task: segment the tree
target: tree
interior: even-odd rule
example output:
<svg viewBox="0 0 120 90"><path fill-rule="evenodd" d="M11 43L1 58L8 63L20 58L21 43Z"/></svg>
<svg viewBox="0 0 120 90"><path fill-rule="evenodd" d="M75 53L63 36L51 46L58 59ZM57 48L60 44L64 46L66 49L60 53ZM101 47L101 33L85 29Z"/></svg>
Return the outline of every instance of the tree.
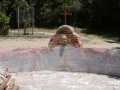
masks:
<svg viewBox="0 0 120 90"><path fill-rule="evenodd" d="M7 17L5 13L4 12L0 12L0 35L7 35L9 31L10 26L9 25L10 17Z"/></svg>
<svg viewBox="0 0 120 90"><path fill-rule="evenodd" d="M92 29L96 29L100 31L110 32L114 33L112 32L118 33L118 32L120 33L119 29L120 29L119 25L120 21L120 0L80 0L78 1L82 3L82 7L77 16L77 19L79 15L80 19L77 22L78 26L88 27L88 28Z"/></svg>
<svg viewBox="0 0 120 90"><path fill-rule="evenodd" d="M62 24L63 24L61 16L60 17L59 13L64 11L65 7L66 8L68 12L72 12L74 13L79 10L79 4L76 2L79 0L40 0L42 1L37 1L36 5L35 6L36 21L36 25L39 26L46 26L51 27L51 26L55 27L53 26L58 26ZM72 18L67 19L69 20Z"/></svg>

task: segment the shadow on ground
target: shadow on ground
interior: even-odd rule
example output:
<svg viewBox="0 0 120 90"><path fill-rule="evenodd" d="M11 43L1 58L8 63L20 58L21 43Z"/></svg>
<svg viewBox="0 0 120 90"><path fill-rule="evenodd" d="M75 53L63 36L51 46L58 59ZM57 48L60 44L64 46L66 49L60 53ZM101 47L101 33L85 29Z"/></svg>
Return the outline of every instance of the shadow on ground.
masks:
<svg viewBox="0 0 120 90"><path fill-rule="evenodd" d="M112 43L120 43L120 33L112 32L105 32L102 30L103 31L99 30L95 30L89 29L84 29L80 31L82 32L81 33L89 34L93 35L97 35L107 39L112 39L114 41L107 41L105 42Z"/></svg>

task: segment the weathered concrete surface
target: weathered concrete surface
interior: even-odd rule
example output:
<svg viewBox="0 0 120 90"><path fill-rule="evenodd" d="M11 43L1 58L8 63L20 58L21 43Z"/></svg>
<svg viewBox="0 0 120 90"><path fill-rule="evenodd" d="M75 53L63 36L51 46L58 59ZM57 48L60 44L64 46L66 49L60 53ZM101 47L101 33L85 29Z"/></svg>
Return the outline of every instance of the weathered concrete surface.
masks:
<svg viewBox="0 0 120 90"><path fill-rule="evenodd" d="M51 71L35 71L33 72L25 72L13 73L12 76L16 81L16 84L20 86L20 90L120 90L120 81L119 79L115 79L115 78L104 75L99 75L90 73L89 75L89 73L73 72L67 72Z"/></svg>
<svg viewBox="0 0 120 90"><path fill-rule="evenodd" d="M103 49L85 48L77 48L68 45L64 47L60 46L53 48L42 48L38 47L32 48L14 49L0 49L0 61L2 64L3 65L9 69L9 72L30 71L39 70L57 70L76 71L89 72L96 73L105 74L109 75L120 76L120 50L114 49Z"/></svg>

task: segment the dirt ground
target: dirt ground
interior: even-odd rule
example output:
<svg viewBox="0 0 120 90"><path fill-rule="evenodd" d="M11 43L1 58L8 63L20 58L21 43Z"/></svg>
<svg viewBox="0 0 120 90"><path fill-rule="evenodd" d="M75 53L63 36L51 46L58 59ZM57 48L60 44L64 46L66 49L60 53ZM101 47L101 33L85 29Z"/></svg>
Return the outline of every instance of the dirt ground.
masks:
<svg viewBox="0 0 120 90"><path fill-rule="evenodd" d="M55 34L53 33L55 33L57 29L50 30L38 28L37 28L33 31L35 31L34 35L22 36L19 37L14 35L15 36L4 37L0 37L0 48L23 48L40 46L41 47L47 47L51 36ZM89 35L81 33L79 33L80 36L83 43L83 47L86 48L106 48L111 49L115 48L119 49L120 47L120 42L119 42L112 40L104 39L100 37L93 35ZM10 30L10 36L12 32L12 34L18 33L17 32L17 30ZM36 33L37 31L37 35Z"/></svg>

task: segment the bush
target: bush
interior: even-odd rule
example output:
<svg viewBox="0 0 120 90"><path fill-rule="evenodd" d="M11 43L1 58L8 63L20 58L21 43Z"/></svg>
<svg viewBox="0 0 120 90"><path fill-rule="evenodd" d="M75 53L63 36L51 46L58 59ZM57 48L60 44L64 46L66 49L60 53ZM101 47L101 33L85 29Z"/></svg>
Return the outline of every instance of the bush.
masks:
<svg viewBox="0 0 120 90"><path fill-rule="evenodd" d="M28 15L28 18L23 20L24 26L24 34L22 35L28 35L28 32L26 32L26 29L30 27L31 17L32 16Z"/></svg>
<svg viewBox="0 0 120 90"><path fill-rule="evenodd" d="M9 31L10 26L9 25L10 17L6 16L7 15L3 12L0 12L0 35L7 35Z"/></svg>

